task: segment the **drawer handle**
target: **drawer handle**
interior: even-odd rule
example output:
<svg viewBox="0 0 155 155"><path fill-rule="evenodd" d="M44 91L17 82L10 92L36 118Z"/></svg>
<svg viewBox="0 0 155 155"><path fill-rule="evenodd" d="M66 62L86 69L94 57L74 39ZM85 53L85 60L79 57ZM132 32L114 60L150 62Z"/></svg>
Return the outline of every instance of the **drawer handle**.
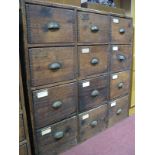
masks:
<svg viewBox="0 0 155 155"><path fill-rule="evenodd" d="M93 126L93 128L97 126L98 122L97 124L97 121L92 121L90 124L92 128Z"/></svg>
<svg viewBox="0 0 155 155"><path fill-rule="evenodd" d="M127 58L123 55L118 55L118 60L121 62L125 60Z"/></svg>
<svg viewBox="0 0 155 155"><path fill-rule="evenodd" d="M123 28L122 27L119 31L120 34L124 34L125 33L125 29Z"/></svg>
<svg viewBox="0 0 155 155"><path fill-rule="evenodd" d="M121 82L118 84L118 88L121 89L122 89L124 84L125 83Z"/></svg>
<svg viewBox="0 0 155 155"><path fill-rule="evenodd" d="M99 63L99 59L95 58L94 57L91 61L92 66L93 65L97 65Z"/></svg>
<svg viewBox="0 0 155 155"><path fill-rule="evenodd" d="M62 131L58 131L60 132L56 132L54 135L54 137L57 141L58 140L64 137L64 132Z"/></svg>
<svg viewBox="0 0 155 155"><path fill-rule="evenodd" d="M48 25L48 29L51 30L59 30L60 28L60 27L59 23L55 22L50 22Z"/></svg>
<svg viewBox="0 0 155 155"><path fill-rule="evenodd" d="M55 101L52 105L53 108L56 109L60 108L62 106L62 102L60 101Z"/></svg>
<svg viewBox="0 0 155 155"><path fill-rule="evenodd" d="M57 70L61 68L61 64L59 63L51 63L53 64L49 64L49 69L53 70Z"/></svg>
<svg viewBox="0 0 155 155"><path fill-rule="evenodd" d="M98 90L94 90L93 92L92 90L91 96L94 97L98 96L99 95L99 91Z"/></svg>
<svg viewBox="0 0 155 155"><path fill-rule="evenodd" d="M91 28L91 32L98 32L99 30L98 26L94 25L92 25Z"/></svg>
<svg viewBox="0 0 155 155"><path fill-rule="evenodd" d="M118 115L120 115L122 111L122 110L123 109L119 108L116 113Z"/></svg>

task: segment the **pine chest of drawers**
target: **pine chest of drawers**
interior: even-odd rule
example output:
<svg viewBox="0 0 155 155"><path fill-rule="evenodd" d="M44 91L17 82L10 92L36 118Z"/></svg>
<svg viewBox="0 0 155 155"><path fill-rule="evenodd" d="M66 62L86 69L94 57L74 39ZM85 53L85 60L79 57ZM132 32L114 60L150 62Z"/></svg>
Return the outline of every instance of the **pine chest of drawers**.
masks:
<svg viewBox="0 0 155 155"><path fill-rule="evenodd" d="M54 4L50 2L32 1L21 1L23 30L23 50L21 54L23 57L23 66L25 69L25 74L27 89L27 96L29 103L33 137L33 141L36 155L53 155L58 154L75 145L91 137L100 131L102 131L128 116L128 112L130 89L130 69L132 61L132 19L128 17L123 17L112 14L105 14L98 11L63 5Z"/></svg>

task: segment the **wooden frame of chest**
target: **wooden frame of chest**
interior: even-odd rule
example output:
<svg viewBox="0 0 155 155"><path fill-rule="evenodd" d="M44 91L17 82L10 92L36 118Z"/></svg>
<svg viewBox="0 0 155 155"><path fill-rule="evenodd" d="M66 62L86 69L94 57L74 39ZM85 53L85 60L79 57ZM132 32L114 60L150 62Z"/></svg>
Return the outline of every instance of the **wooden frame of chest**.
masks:
<svg viewBox="0 0 155 155"><path fill-rule="evenodd" d="M36 155L50 155L58 154L102 131L120 121L128 116L130 89L130 70L132 62L132 40L133 34L132 19L128 17L123 17L113 14L105 14L99 11L64 5L55 4L48 2L32 1L21 1L23 38L23 49L21 53L23 60L23 66L25 74L26 89L29 108L28 112L31 119L34 146Z"/></svg>

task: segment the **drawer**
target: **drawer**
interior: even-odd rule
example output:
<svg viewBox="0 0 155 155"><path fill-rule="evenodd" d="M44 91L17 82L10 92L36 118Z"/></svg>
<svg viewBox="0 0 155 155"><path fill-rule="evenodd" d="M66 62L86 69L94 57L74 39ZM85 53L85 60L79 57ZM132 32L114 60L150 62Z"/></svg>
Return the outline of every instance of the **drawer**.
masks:
<svg viewBox="0 0 155 155"><path fill-rule="evenodd" d="M71 118L47 127L39 130L37 132L37 136L39 152L39 155L55 155L59 153L60 152L64 151L69 148L77 144L77 138L76 140L77 132L77 119L75 116Z"/></svg>
<svg viewBox="0 0 155 155"><path fill-rule="evenodd" d="M86 112L80 114L79 117L79 126L80 130L79 137L80 141L83 141L91 137L97 133L103 130L107 127L107 114L108 110L107 108L107 104L104 105L99 107Z"/></svg>
<svg viewBox="0 0 155 155"><path fill-rule="evenodd" d="M108 68L108 63L109 49L108 47L110 46L80 46L79 48L78 46L79 62L79 67L80 73L80 77L86 77L93 74L98 74L102 73L107 72Z"/></svg>
<svg viewBox="0 0 155 155"><path fill-rule="evenodd" d="M109 117L108 123L108 127L110 127L116 123L122 120L128 116L129 101L129 97L127 96L120 98L116 100L111 101L109 104L109 115L108 119Z"/></svg>
<svg viewBox="0 0 155 155"><path fill-rule="evenodd" d="M133 31L132 20L130 19L121 18L117 17L111 17L112 23L111 21L112 25L111 27L112 27L111 33L112 37L112 43L115 44L127 44L132 43L132 37Z"/></svg>
<svg viewBox="0 0 155 155"><path fill-rule="evenodd" d="M57 8L45 6L29 4L27 4L26 7L27 18L28 38L28 42L31 43L36 43L34 44L42 43L46 44L47 43L56 43L73 42L75 37L74 35L75 29L74 31L75 21L75 15L73 10L65 9L61 8Z"/></svg>
<svg viewBox="0 0 155 155"><path fill-rule="evenodd" d="M108 91L108 78L105 74L105 76L102 76L94 78L83 80L79 81L79 111L82 112L87 110L101 105L104 104L107 99Z"/></svg>
<svg viewBox="0 0 155 155"><path fill-rule="evenodd" d="M51 124L57 121L59 121L70 116L71 114L76 113L77 101L77 83L69 83L71 84L67 84L54 87L51 87L47 89L36 91L33 92L34 108L35 122L36 128L41 128Z"/></svg>
<svg viewBox="0 0 155 155"><path fill-rule="evenodd" d="M111 51L112 49L111 60L111 71L113 72L117 72L123 70L130 69L132 61L132 46L130 45L113 45Z"/></svg>
<svg viewBox="0 0 155 155"><path fill-rule="evenodd" d="M78 12L78 41L80 42L103 43L109 43L110 40L109 36L110 28L110 20L108 16L104 15L97 14L93 13L83 12Z"/></svg>
<svg viewBox="0 0 155 155"><path fill-rule="evenodd" d="M122 96L128 93L129 92L130 80L130 71L122 71L124 72L114 73L116 74L111 74L110 85L110 98L112 99L117 97Z"/></svg>
<svg viewBox="0 0 155 155"><path fill-rule="evenodd" d="M21 113L19 116L19 140L20 142L24 140L25 140L25 133L24 126L23 115Z"/></svg>
<svg viewBox="0 0 155 155"><path fill-rule="evenodd" d="M74 47L53 47L49 48L33 48L29 50L30 63L31 81L32 86L36 86L48 84L63 81L70 80L75 78L75 74L76 70L74 56L75 54Z"/></svg>
<svg viewBox="0 0 155 155"><path fill-rule="evenodd" d="M19 147L19 155L28 155L27 145L25 144L21 145Z"/></svg>

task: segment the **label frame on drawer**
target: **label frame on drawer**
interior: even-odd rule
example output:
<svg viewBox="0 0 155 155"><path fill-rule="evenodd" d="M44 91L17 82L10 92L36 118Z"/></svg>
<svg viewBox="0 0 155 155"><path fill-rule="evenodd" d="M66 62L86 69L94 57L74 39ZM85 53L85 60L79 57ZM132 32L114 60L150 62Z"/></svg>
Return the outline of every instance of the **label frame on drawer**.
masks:
<svg viewBox="0 0 155 155"><path fill-rule="evenodd" d="M45 97L49 96L48 95L48 89L45 89L41 90L37 92L36 91L36 95L38 99Z"/></svg>
<svg viewBox="0 0 155 155"><path fill-rule="evenodd" d="M120 23L118 22L120 22L118 18L113 18L113 23L118 24Z"/></svg>

